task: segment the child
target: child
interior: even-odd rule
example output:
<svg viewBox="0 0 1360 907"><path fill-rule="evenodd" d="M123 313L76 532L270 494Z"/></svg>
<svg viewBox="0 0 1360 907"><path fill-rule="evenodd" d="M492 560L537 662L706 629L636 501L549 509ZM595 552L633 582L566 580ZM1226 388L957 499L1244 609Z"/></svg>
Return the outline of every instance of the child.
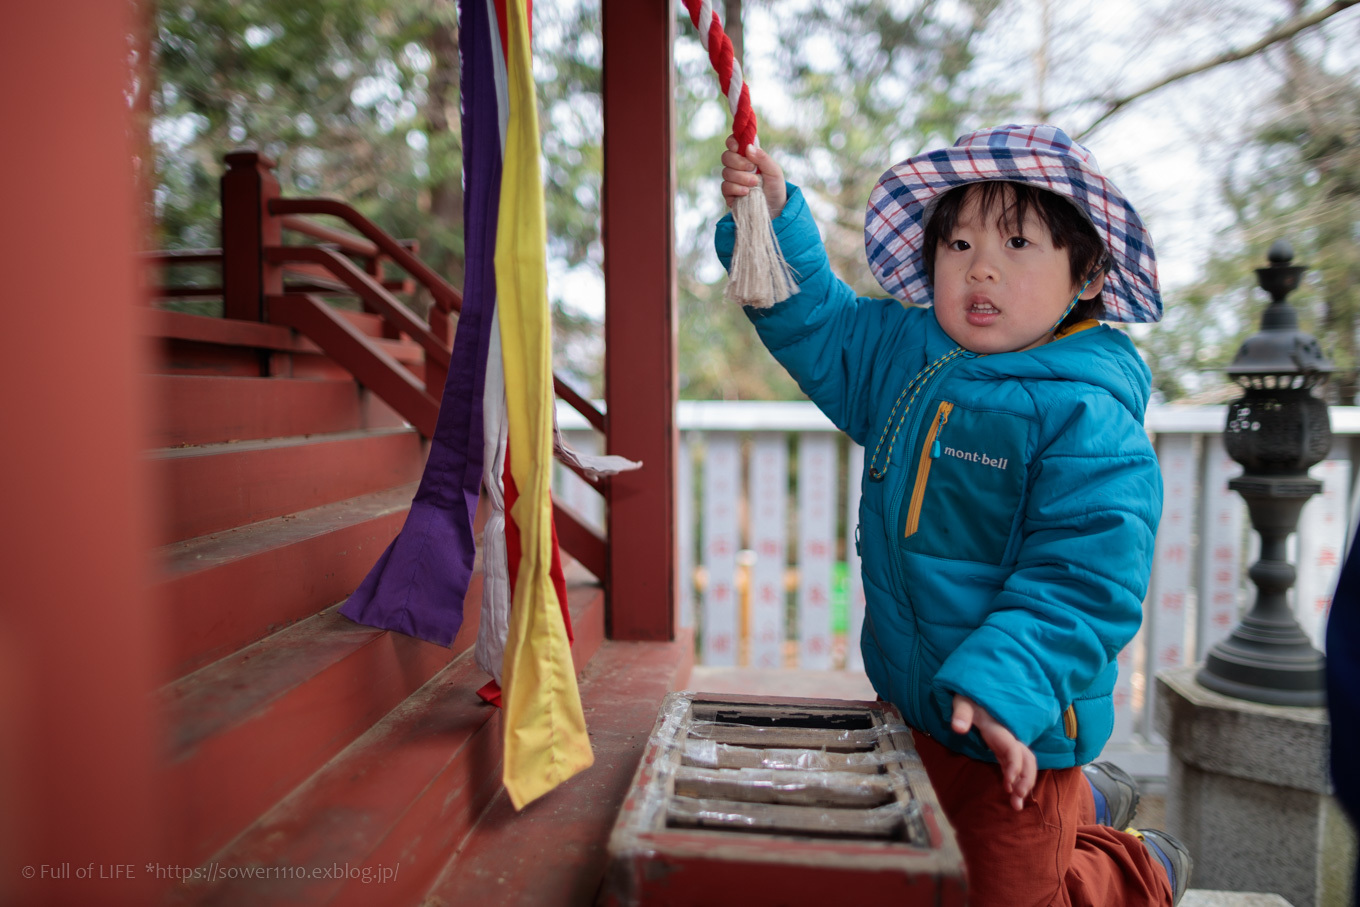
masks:
<svg viewBox="0 0 1360 907"><path fill-rule="evenodd" d="M1006 126L964 136L951 148L920 155L887 170L869 199L865 242L871 271L895 299L859 298L834 275L800 190L784 183L778 164L754 146L743 156L729 137L721 187L728 203L762 183L778 242L801 287L795 296L770 308L746 310L762 341L825 413L867 451L857 541L862 557L866 610L861 643L866 672L881 697L895 703L909 725L943 809L955 827L968 869L971 903L1001 907L1055 904L1134 905L1174 903L1186 888L1191 861L1178 841L1162 832L1125 832L1138 796L1130 778L1110 765L1080 767L1098 755L1112 731L1116 657L1139 627L1163 493L1157 462L1142 425L1151 374L1125 335L1093 320L1157 321L1162 312L1152 247L1136 212L1099 172L1090 153L1052 126ZM729 265L734 231L730 216L717 226L718 255Z"/></svg>

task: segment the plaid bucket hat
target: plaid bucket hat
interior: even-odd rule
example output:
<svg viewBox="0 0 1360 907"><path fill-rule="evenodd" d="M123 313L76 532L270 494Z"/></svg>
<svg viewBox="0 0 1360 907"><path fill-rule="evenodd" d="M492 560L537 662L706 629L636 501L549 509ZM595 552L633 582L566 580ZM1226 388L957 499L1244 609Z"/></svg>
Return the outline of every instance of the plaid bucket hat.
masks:
<svg viewBox="0 0 1360 907"><path fill-rule="evenodd" d="M924 228L940 196L958 186L980 181L997 180L1028 184L1066 197L1089 219L1110 254L1111 266L1102 296L1106 320L1121 322L1159 322L1163 311L1152 241L1134 208L1111 182L1102 176L1091 152L1068 137L1061 129L1047 125L1006 125L972 133L959 138L952 147L922 154L895 165L883 174L870 196L866 212L865 239L869 266L877 280L893 296L904 301L918 301L930 292L922 254Z"/></svg>

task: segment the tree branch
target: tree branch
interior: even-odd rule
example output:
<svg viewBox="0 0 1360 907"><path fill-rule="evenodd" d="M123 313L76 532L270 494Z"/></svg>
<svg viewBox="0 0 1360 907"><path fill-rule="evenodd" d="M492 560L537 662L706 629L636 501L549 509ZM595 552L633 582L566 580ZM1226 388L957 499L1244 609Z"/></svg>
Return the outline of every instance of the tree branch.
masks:
<svg viewBox="0 0 1360 907"><path fill-rule="evenodd" d="M1328 6L1315 12L1282 22L1257 41L1248 46L1227 51L1202 62L1171 73L1123 97L1104 101L1105 110L1075 138L1079 140L1088 135L1108 119L1136 100L1175 82L1225 64L1245 59L1320 23L1355 4L1360 0L1335 0ZM1098 97L1090 101L1101 101Z"/></svg>
<svg viewBox="0 0 1360 907"><path fill-rule="evenodd" d="M725 31L733 45L734 55L738 63L744 66L744 38L742 0L725 0L724 7L724 14L722 18Z"/></svg>

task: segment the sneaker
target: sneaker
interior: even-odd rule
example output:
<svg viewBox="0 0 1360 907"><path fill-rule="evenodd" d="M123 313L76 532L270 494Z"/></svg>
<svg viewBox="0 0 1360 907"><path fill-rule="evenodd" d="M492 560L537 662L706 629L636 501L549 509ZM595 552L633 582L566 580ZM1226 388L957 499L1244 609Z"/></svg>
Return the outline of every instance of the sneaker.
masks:
<svg viewBox="0 0 1360 907"><path fill-rule="evenodd" d="M1126 832L1140 839L1148 850L1164 867L1171 885L1173 897L1173 905L1178 904L1188 887L1193 865L1193 861L1185 845L1169 833L1160 830L1127 828Z"/></svg>
<svg viewBox="0 0 1360 907"><path fill-rule="evenodd" d="M1112 762L1100 762L1083 766L1082 770L1091 788L1095 803L1097 824L1120 829L1126 828L1132 824L1139 799L1137 784L1130 775Z"/></svg>

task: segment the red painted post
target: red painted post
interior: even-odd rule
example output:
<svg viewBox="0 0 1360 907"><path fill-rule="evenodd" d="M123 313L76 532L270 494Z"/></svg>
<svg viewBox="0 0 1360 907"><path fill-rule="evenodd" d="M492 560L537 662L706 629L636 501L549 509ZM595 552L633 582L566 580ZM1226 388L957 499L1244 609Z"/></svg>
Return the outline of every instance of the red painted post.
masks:
<svg viewBox="0 0 1360 907"><path fill-rule="evenodd" d="M605 359L608 452L643 461L643 469L614 476L609 511L610 559L608 629L612 639L665 640L673 638L676 583L674 531L674 472L678 446L675 412L677 394L675 285L673 226L674 168L672 149L673 107L672 103L674 10L669 0L603 0L604 166L603 211L604 270L606 290Z"/></svg>
<svg viewBox="0 0 1360 907"><path fill-rule="evenodd" d="M382 284L386 278L383 257L379 254L365 260L364 265L365 272L374 278L377 283ZM402 333L398 327L384 318L381 324L381 336L387 339L401 339ZM365 301L364 306L364 311L372 311Z"/></svg>
<svg viewBox="0 0 1360 907"><path fill-rule="evenodd" d="M152 578L152 499L145 451L149 430L149 349L144 333L149 312L137 289L144 282L135 262L139 234L129 107L128 36L134 29L130 2L85 1L7 5L0 40L0 116L8 139L0 145L0 172L6 175L0 243L10 263L3 280L9 348L0 360L0 422L8 440L0 454L0 553L5 584L0 596L0 904L153 904L178 883L153 871L168 869L154 774L164 741L152 700L160 654Z"/></svg>
<svg viewBox="0 0 1360 907"><path fill-rule="evenodd" d="M266 295L283 293L282 272L280 267L269 263L264 252L265 247L281 245L281 222L267 211L268 200L280 196L279 184L273 172L275 162L255 150L241 150L225 155L227 170L221 182L224 317L252 321L265 321L264 301Z"/></svg>

